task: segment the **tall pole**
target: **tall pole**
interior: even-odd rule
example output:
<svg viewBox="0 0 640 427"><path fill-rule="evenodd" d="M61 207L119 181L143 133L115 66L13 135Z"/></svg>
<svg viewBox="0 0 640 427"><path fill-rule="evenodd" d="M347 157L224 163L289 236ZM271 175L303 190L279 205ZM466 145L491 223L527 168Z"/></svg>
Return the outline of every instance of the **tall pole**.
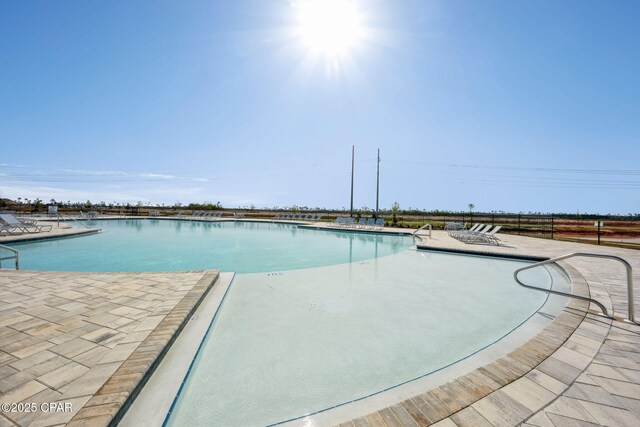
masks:
<svg viewBox="0 0 640 427"><path fill-rule="evenodd" d="M352 163L351 184L351 195L350 212L350 216L353 217L353 199L354 179L354 161L355 147L356 146L352 145Z"/></svg>
<svg viewBox="0 0 640 427"><path fill-rule="evenodd" d="M378 218L379 204L379 182L380 162L380 150L378 147L377 166L377 181L376 202L376 206L375 217Z"/></svg>

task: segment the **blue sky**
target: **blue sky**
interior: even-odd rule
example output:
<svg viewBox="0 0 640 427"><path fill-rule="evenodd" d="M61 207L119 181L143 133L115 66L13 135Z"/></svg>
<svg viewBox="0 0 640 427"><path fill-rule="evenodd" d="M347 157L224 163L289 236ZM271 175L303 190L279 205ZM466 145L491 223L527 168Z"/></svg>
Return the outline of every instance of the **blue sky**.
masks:
<svg viewBox="0 0 640 427"><path fill-rule="evenodd" d="M300 38L295 5L285 0L238 0L234 1L59 1L1 2L0 13L0 197L167 203L197 201L221 202L225 207L302 205L328 207L349 206L351 146L356 145L355 207L375 207L375 150L381 148L380 206L389 207L395 200L404 208L463 210L472 202L481 211L640 213L640 6L638 1L484 1L352 0L368 36L338 58L319 54Z"/></svg>

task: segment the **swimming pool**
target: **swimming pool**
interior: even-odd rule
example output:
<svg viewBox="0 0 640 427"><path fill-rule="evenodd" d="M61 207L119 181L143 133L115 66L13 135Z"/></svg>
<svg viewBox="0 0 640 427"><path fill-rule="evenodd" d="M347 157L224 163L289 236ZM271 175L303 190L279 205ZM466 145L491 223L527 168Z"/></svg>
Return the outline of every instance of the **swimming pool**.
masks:
<svg viewBox="0 0 640 427"><path fill-rule="evenodd" d="M546 302L546 295L516 286L512 276L514 270L525 265L527 261L414 250L411 236L324 230L277 223L122 219L89 222L91 226L103 228L103 234L18 244L23 269L90 271L165 271L215 269L238 272L230 285L166 419L167 425L236 425L251 426L272 425L298 419L376 395L426 377L479 352L504 338L530 319ZM539 286L569 287L569 279L559 270L552 267L523 272L523 279Z"/></svg>
<svg viewBox="0 0 640 427"><path fill-rule="evenodd" d="M20 253L21 269L34 270L95 272L168 271L214 269L239 273L278 271L354 262L393 254L408 249L413 243L413 238L402 235L386 235L374 233L353 233L345 231L329 231L298 227L290 224L240 221L201 221L130 219L89 221L87 225L103 229L102 233L74 238L47 240L28 243L12 244Z"/></svg>

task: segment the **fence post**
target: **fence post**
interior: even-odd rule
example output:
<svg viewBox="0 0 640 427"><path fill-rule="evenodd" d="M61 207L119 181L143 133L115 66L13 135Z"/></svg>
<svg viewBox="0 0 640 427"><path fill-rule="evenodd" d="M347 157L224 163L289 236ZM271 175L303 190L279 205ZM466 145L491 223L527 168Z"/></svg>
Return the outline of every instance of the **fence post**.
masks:
<svg viewBox="0 0 640 427"><path fill-rule="evenodd" d="M598 218L597 223L597 235L598 245L602 244L601 243L600 238L601 240L601 222Z"/></svg>
<svg viewBox="0 0 640 427"><path fill-rule="evenodd" d="M553 241L554 237L554 217L552 214L551 219L551 238Z"/></svg>
<svg viewBox="0 0 640 427"><path fill-rule="evenodd" d="M521 233L521 214L518 214L518 235L522 234Z"/></svg>
<svg viewBox="0 0 640 427"><path fill-rule="evenodd" d="M492 228L494 225L495 213L494 215L492 212Z"/></svg>

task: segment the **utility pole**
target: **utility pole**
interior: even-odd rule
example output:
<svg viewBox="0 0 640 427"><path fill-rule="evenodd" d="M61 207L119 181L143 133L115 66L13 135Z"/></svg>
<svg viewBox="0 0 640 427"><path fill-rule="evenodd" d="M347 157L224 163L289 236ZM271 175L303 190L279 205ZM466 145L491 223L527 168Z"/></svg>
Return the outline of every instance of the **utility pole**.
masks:
<svg viewBox="0 0 640 427"><path fill-rule="evenodd" d="M351 188L351 195L350 212L350 216L353 217L353 199L354 179L354 161L355 147L356 146L352 145L352 159Z"/></svg>
<svg viewBox="0 0 640 427"><path fill-rule="evenodd" d="M375 216L376 220L378 218L379 204L379 182L380 162L380 150L378 147L377 166L377 181L376 202L376 207Z"/></svg>

